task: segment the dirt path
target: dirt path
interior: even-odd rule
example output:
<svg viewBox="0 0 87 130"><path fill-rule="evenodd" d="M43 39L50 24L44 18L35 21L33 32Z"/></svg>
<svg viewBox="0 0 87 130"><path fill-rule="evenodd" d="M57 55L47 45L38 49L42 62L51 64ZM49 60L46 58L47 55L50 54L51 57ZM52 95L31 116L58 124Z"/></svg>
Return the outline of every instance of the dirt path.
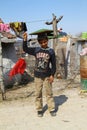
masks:
<svg viewBox="0 0 87 130"><path fill-rule="evenodd" d="M51 117L48 111L49 110L46 110L43 117L42 118L38 117L35 109L34 98L35 93L34 92L34 83L31 83L27 86L16 90L10 91L7 92L7 100L3 102L0 99L0 130L87 130L87 125L86 127L87 121L87 96L81 95L79 95L79 88L75 85L68 88L64 89L64 85L63 82L59 83L60 82L57 82L53 84L54 97L56 104L57 116L55 117ZM46 104L46 100L44 95L44 105ZM1 94L0 96L1 98ZM60 88L62 89L59 89Z"/></svg>

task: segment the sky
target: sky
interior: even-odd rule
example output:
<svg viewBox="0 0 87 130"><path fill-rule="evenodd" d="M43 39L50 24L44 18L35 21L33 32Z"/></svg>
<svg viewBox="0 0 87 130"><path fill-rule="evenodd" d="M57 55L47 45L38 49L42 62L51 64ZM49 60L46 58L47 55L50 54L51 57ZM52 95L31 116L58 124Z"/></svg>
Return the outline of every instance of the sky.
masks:
<svg viewBox="0 0 87 130"><path fill-rule="evenodd" d="M87 0L3 0L1 1L0 2L0 18L5 22L3 23L18 22L26 22L27 27L28 31L28 33L31 33L38 30L43 28L46 29L52 29L52 25L46 25L45 22L51 22L53 19L53 14L55 15L57 19L61 16L63 16L63 17L59 23L57 24L57 28L62 28L64 32L68 33L69 34L76 35L82 32L87 32Z"/></svg>

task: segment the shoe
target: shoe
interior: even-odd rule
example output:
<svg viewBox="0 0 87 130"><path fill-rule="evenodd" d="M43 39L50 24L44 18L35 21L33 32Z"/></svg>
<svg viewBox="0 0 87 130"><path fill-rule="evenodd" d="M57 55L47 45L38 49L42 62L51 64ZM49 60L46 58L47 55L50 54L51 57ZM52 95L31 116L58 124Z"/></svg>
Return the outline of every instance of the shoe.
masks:
<svg viewBox="0 0 87 130"><path fill-rule="evenodd" d="M50 115L52 116L56 116L56 112L54 111L50 111Z"/></svg>
<svg viewBox="0 0 87 130"><path fill-rule="evenodd" d="M37 113L38 117L42 117L43 116L43 112L42 111L38 111Z"/></svg>

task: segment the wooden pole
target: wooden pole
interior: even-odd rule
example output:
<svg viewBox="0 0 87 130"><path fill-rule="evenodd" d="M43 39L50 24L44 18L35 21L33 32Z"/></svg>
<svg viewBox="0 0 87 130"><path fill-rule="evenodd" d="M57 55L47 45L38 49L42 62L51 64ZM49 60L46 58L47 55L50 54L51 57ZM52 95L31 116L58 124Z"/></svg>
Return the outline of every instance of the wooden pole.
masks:
<svg viewBox="0 0 87 130"><path fill-rule="evenodd" d="M53 13L53 31L54 37L56 37L58 33L57 28L57 23L58 23L55 15ZM53 41L53 47L55 51L56 49L54 48L56 48L58 40L56 39L58 38L54 38Z"/></svg>
<svg viewBox="0 0 87 130"><path fill-rule="evenodd" d="M53 33L54 37L53 41L53 45L54 51L56 47L58 42L56 37L58 34L57 23L61 21L60 20L64 17L62 16L61 16L57 19L55 15L53 14L52 13L53 17L53 20L51 22L47 22L44 24L51 25L52 23L53 29Z"/></svg>
<svg viewBox="0 0 87 130"><path fill-rule="evenodd" d="M3 101L5 98L6 100L5 89L5 88L3 80L3 63L2 50L1 39L1 35L0 38L0 84L2 96Z"/></svg>
<svg viewBox="0 0 87 130"><path fill-rule="evenodd" d="M70 69L70 36L68 36L68 40L66 48L66 52L65 63L65 78L68 79L66 78L71 77L69 75L71 74Z"/></svg>

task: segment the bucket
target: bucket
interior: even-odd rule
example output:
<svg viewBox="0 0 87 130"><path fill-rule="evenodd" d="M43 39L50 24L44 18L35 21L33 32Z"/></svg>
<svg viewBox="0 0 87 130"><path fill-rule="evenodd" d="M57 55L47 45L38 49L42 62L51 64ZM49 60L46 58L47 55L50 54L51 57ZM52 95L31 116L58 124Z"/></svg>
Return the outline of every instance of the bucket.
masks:
<svg viewBox="0 0 87 130"><path fill-rule="evenodd" d="M80 56L80 72L81 82L81 86L83 90L87 90L87 55L82 55L84 56Z"/></svg>

